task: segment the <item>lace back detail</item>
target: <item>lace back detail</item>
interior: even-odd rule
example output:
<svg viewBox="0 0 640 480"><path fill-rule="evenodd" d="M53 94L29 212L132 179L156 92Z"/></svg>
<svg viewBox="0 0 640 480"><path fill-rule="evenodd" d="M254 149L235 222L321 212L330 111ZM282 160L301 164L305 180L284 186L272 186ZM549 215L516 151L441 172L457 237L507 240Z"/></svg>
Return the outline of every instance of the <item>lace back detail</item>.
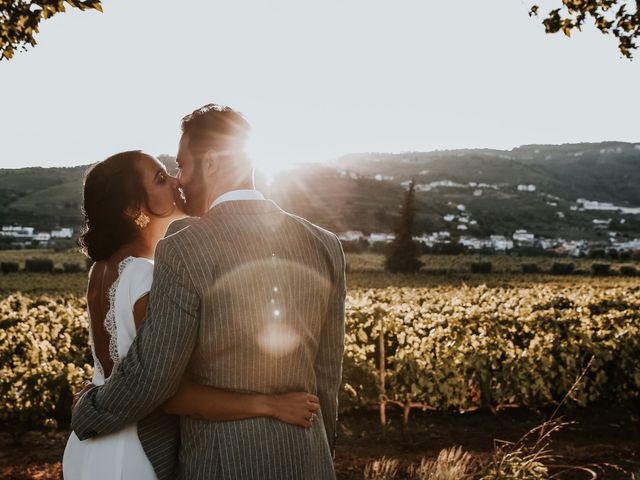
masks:
<svg viewBox="0 0 640 480"><path fill-rule="evenodd" d="M104 370L96 354L94 337L93 332L93 325L91 320L88 305L87 310L89 317L89 323L88 327L89 333L90 344L93 361L94 368L100 375L104 380ZM93 269L95 266L95 262L91 267L89 271L89 277L91 277Z"/></svg>
<svg viewBox="0 0 640 480"><path fill-rule="evenodd" d="M120 360L118 350L118 339L115 309L115 303L117 288L119 284L121 275L124 269L133 259L133 257L128 257L121 261L118 267L118 275L109 289L108 294L109 308L104 319L104 327L109 336L109 355L113 363L112 373L114 371Z"/></svg>

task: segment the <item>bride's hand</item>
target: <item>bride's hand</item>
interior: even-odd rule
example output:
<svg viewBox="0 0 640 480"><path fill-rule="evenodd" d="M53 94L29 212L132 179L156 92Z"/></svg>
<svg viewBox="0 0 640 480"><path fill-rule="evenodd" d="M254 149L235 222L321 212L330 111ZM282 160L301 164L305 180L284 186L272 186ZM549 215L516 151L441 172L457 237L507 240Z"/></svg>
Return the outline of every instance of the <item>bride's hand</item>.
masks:
<svg viewBox="0 0 640 480"><path fill-rule="evenodd" d="M283 422L307 428L311 427L314 420L318 418L316 412L320 410L319 398L315 395L304 392L292 392L282 394L266 395L267 411L267 415L274 417Z"/></svg>
<svg viewBox="0 0 640 480"><path fill-rule="evenodd" d="M82 384L82 389L73 395L72 406L72 410L73 410L80 399L85 393L97 386L87 380L85 380Z"/></svg>

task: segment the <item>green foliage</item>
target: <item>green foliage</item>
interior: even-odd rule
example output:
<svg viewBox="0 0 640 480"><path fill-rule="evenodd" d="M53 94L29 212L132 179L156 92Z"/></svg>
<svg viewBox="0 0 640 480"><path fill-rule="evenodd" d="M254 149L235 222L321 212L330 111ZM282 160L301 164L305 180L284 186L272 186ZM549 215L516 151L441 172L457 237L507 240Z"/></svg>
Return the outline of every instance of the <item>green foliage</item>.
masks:
<svg viewBox="0 0 640 480"><path fill-rule="evenodd" d="M522 273L527 274L541 273L540 272L541 270L538 264L534 263L525 263L521 265L521 267Z"/></svg>
<svg viewBox="0 0 640 480"><path fill-rule="evenodd" d="M423 265L419 259L420 253L419 245L412 239L414 228L414 220L416 209L414 204L415 190L415 181L410 182L401 211L401 216L400 221L395 233L395 237L392 243L387 256L385 264L385 269L392 272L413 273L418 271Z"/></svg>
<svg viewBox="0 0 640 480"><path fill-rule="evenodd" d="M501 408L509 405L532 406L549 404L562 400L590 357L594 356L593 365L580 388L573 392L571 399L581 405L598 400L637 396L640 391L640 360L636 358L640 343L640 288L636 286L604 289L592 284L581 284L573 286L538 285L506 288L470 287L394 288L357 290L350 293L347 306L347 329L344 377L343 408L379 404L381 400L404 407L462 411L485 407ZM383 329L386 369L383 392L380 382L379 338Z"/></svg>
<svg viewBox="0 0 640 480"><path fill-rule="evenodd" d="M551 267L550 273L554 275L569 275L575 272L575 264L568 262L554 262Z"/></svg>
<svg viewBox="0 0 640 480"><path fill-rule="evenodd" d="M638 49L635 41L640 35L640 1L634 0L562 0L562 7L551 10L543 21L547 33L556 33L562 31L568 38L573 30L580 31L587 18L591 18L598 29L604 34L613 34L617 39L620 52L626 57L631 59L633 50ZM540 8L535 4L530 11L530 16L537 16ZM626 10L630 8L634 10L633 14Z"/></svg>
<svg viewBox="0 0 640 480"><path fill-rule="evenodd" d="M16 293L0 301L0 423L17 437L27 429L40 428L51 421L66 422L70 419L71 392L78 390L82 381L92 375L91 354L88 346L87 319L84 301L74 296L58 297L26 297Z"/></svg>
<svg viewBox="0 0 640 480"><path fill-rule="evenodd" d="M83 271L83 265L79 263L75 263L67 262L63 264L63 269L64 273L77 273Z"/></svg>
<svg viewBox="0 0 640 480"><path fill-rule="evenodd" d="M638 275L638 269L633 265L621 265L619 269L620 274L624 276L634 276Z"/></svg>
<svg viewBox="0 0 640 480"><path fill-rule="evenodd" d="M26 50L27 45L36 46L35 35L38 31L40 22L66 10L65 4L81 10L95 10L102 11L101 0L0 0L0 59L11 59L17 49Z"/></svg>
<svg viewBox="0 0 640 480"><path fill-rule="evenodd" d="M597 276L606 276L610 275L611 271L611 266L610 264L602 263L593 263L591 267L592 271L593 274Z"/></svg>
<svg viewBox="0 0 640 480"><path fill-rule="evenodd" d="M32 273L52 273L54 269L54 263L52 259L48 258L34 258L30 259L27 259L25 263L25 271Z"/></svg>
<svg viewBox="0 0 640 480"><path fill-rule="evenodd" d="M492 263L487 261L482 261L484 262L472 262L470 267L471 273L475 273L486 274L491 273L492 269Z"/></svg>
<svg viewBox="0 0 640 480"><path fill-rule="evenodd" d="M563 399L589 359L593 357L591 368L571 396L572 401L582 405L601 400L637 398L640 390L640 287L632 283L605 287L592 282L566 285L530 285L490 288L483 285L474 287L444 286L413 288L353 289L348 295L343 382L340 394L340 408L344 411L393 404L406 408L407 419L412 408L466 411L483 407L500 408L516 405L533 407L555 403ZM86 301L74 295L32 297L15 294L0 301L0 423L17 432L40 426L49 418L63 423L68 420L72 391L91 374ZM384 382L381 382L381 356L385 365ZM381 333L385 352L381 355Z"/></svg>
<svg viewBox="0 0 640 480"><path fill-rule="evenodd" d="M369 250L370 246L369 241L365 238L360 238L357 240L343 240L341 241L344 253L363 253Z"/></svg>
<svg viewBox="0 0 640 480"><path fill-rule="evenodd" d="M18 272L19 266L20 265L16 262L1 262L0 265L0 270L3 274L14 273Z"/></svg>

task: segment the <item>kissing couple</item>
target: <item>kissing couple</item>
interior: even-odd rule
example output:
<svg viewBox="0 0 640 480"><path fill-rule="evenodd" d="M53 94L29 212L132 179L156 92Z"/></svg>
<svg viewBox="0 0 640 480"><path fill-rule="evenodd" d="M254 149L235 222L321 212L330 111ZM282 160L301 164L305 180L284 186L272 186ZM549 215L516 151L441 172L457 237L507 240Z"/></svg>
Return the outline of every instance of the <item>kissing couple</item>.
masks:
<svg viewBox="0 0 640 480"><path fill-rule="evenodd" d="M177 177L170 176L162 162L140 151L122 152L90 167L85 176L83 206L85 225L80 242L86 255L95 262L89 274L87 300L94 367L93 379L76 395L71 424L73 430L64 451L63 472L65 480L285 479L314 480L335 479L333 461L344 339L345 263L343 251L336 235L282 209L254 188L252 166L244 149L250 126L238 111L210 103L182 119ZM186 216L200 217L184 229L165 237L170 223Z"/></svg>

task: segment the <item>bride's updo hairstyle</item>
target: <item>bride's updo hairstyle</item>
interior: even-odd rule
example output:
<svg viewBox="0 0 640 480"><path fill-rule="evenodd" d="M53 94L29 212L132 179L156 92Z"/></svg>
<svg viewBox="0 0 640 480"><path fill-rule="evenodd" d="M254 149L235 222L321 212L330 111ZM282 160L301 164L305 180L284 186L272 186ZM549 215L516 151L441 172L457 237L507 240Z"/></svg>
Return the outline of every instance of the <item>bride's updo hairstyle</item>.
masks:
<svg viewBox="0 0 640 480"><path fill-rule="evenodd" d="M84 227L79 240L83 253L95 262L107 259L123 245L132 241L138 235L138 229L130 213L138 210L147 200L147 195L143 184L140 163L145 156L141 151L129 151L116 154L90 167L85 174L83 189L83 203Z"/></svg>

